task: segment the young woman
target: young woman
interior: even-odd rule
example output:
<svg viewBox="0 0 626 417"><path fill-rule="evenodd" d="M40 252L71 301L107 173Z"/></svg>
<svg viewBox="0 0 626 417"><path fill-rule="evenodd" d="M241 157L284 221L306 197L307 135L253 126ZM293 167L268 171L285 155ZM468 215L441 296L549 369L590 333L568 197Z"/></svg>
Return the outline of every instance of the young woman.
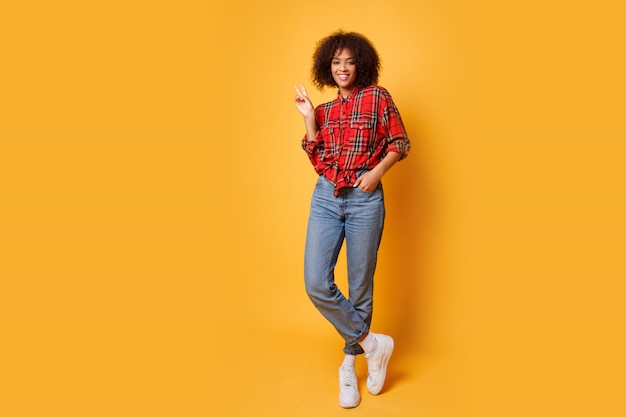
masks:
<svg viewBox="0 0 626 417"><path fill-rule="evenodd" d="M339 369L340 394L339 401L343 408L356 407L360 402L355 366L356 355L364 353L368 364L367 390L376 396L383 387L387 368L394 346L391 336L370 332L373 306L373 280L385 214L381 177L399 160L404 158L410 150L410 143L397 108L387 90L377 85L380 66L378 54L370 42L362 35L339 31L321 40L313 56L312 80L320 91L327 87L339 88L337 98L330 102L314 107L304 86L296 87L295 105L304 117L306 132L302 145L319 176L312 196L307 234L304 265L306 292L320 312L335 328L345 341L345 358ZM344 239L346 243L349 293L347 299L334 283L334 268Z"/></svg>

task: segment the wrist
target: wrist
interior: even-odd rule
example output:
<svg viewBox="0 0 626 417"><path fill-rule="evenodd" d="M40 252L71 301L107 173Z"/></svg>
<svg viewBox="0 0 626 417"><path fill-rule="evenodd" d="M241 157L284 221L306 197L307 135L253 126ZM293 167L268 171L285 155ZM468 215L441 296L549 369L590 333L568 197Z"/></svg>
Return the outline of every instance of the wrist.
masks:
<svg viewBox="0 0 626 417"><path fill-rule="evenodd" d="M386 171L382 163L380 163L371 169L372 175L373 174L379 177L379 178L383 176Z"/></svg>

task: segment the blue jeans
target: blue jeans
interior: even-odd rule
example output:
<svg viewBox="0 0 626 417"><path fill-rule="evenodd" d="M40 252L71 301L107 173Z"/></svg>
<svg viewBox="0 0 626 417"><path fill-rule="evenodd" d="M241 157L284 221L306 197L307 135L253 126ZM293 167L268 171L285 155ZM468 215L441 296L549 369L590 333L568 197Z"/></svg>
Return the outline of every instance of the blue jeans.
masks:
<svg viewBox="0 0 626 417"><path fill-rule="evenodd" d="M373 300L373 280L384 223L385 211L382 184L372 193L365 192L357 188L343 188L338 196L334 197L334 185L321 175L317 182L312 196L306 242L304 264L305 285L308 296L319 311L335 328L345 341L344 353L354 355L364 353L358 342L369 330L372 318ZM346 248L349 294L347 299L334 282L334 268L345 238Z"/></svg>

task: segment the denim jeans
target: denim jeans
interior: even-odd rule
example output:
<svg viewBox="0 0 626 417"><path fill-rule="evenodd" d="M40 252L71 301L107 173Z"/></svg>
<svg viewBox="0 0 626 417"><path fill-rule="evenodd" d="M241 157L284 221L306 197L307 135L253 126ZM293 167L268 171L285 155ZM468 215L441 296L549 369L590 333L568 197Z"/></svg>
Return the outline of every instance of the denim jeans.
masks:
<svg viewBox="0 0 626 417"><path fill-rule="evenodd" d="M304 272L306 291L313 304L335 328L345 341L344 353L354 355L364 353L358 342L369 330L372 318L373 300L373 280L384 223L385 211L382 184L371 194L356 188L342 188L338 197L334 197L334 185L321 175L317 182L312 196L306 242L304 264ZM349 291L348 299L344 296L335 283L334 269L345 238Z"/></svg>

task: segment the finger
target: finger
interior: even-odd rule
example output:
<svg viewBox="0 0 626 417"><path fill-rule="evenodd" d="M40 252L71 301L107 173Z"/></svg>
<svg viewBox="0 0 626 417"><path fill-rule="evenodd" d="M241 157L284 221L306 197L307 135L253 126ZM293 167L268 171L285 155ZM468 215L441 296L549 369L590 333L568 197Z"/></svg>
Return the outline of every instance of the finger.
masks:
<svg viewBox="0 0 626 417"><path fill-rule="evenodd" d="M301 84L303 95L306 97L308 97L308 93L305 86L303 85L305 84Z"/></svg>
<svg viewBox="0 0 626 417"><path fill-rule="evenodd" d="M298 96L302 97L306 97L306 93L305 93L301 91L300 90L297 85L295 85L292 87L296 89L296 94L297 92Z"/></svg>
<svg viewBox="0 0 626 417"><path fill-rule="evenodd" d="M358 188L362 181L362 178L360 177L354 182L356 183L352 186L356 188L357 186Z"/></svg>

